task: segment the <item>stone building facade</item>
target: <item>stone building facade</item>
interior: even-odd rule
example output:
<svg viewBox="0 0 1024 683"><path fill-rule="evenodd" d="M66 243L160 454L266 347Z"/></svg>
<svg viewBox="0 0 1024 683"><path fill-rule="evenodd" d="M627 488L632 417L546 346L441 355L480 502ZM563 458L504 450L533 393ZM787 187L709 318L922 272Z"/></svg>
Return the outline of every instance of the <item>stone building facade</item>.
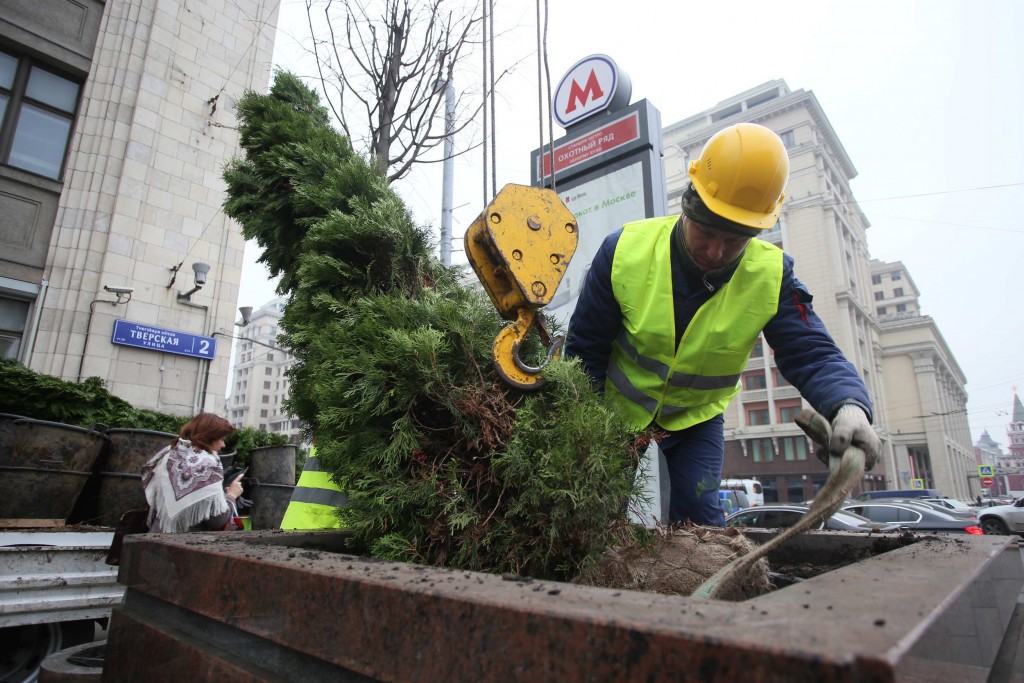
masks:
<svg viewBox="0 0 1024 683"><path fill-rule="evenodd" d="M247 90L265 91L269 80L279 3L274 0L80 0L13 0L0 5L0 335L0 351L37 371L71 380L98 375L113 393L139 407L181 414L220 409L228 372L229 347L212 348L234 321L244 247L240 231L220 210L224 198L223 165L239 151L233 104ZM118 319L133 330L154 330L141 347L114 335Z"/></svg>
<svg viewBox="0 0 1024 683"><path fill-rule="evenodd" d="M888 402L885 406L892 449L892 488L934 488L951 497L969 501L981 492L967 416L966 378L934 320L920 313L919 292L909 272L901 262L885 263L872 260L873 299L879 321L883 376Z"/></svg>

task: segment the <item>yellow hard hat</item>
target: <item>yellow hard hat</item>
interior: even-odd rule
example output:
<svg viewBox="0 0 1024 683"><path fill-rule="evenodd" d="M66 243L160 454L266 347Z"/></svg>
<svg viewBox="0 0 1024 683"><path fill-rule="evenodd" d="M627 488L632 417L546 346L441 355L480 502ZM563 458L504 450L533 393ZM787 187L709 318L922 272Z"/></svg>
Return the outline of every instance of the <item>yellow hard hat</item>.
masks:
<svg viewBox="0 0 1024 683"><path fill-rule="evenodd" d="M689 177L699 196L709 210L721 218L756 230L768 230L774 226L781 212L785 186L789 175L789 159L782 140L770 129L754 123L740 123L728 127L714 134L704 146L699 158L689 163Z"/></svg>

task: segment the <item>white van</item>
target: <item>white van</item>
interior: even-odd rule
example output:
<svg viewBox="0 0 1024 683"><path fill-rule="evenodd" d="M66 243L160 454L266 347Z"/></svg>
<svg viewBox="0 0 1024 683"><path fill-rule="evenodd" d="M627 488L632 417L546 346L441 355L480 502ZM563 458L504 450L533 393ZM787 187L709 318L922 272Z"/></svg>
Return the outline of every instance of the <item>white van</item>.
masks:
<svg viewBox="0 0 1024 683"><path fill-rule="evenodd" d="M743 491L747 497L751 507L760 506L764 505L764 500L762 484L755 479L725 479L720 481L720 490L734 490Z"/></svg>

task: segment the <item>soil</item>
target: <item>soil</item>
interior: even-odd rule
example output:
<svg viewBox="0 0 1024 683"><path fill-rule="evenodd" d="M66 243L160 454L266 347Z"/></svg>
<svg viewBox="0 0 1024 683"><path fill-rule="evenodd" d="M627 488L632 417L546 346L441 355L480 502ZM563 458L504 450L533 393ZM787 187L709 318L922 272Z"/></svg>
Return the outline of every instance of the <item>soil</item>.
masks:
<svg viewBox="0 0 1024 683"><path fill-rule="evenodd" d="M798 581L808 579L875 556L925 540L911 533L904 533L897 536L882 536L875 538L871 546L857 547L850 545L841 545L830 553L828 562L769 562L773 581L778 589Z"/></svg>

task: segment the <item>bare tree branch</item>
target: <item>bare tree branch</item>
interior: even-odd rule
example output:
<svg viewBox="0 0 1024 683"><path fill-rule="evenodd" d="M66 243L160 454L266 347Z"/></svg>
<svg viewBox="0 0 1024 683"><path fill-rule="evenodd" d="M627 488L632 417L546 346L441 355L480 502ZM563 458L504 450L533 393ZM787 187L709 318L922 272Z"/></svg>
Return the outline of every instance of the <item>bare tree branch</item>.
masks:
<svg viewBox="0 0 1024 683"><path fill-rule="evenodd" d="M450 0L305 0L318 76L331 113L355 147L371 157L392 183L408 174L414 164L438 161L425 158L449 136L462 132L472 125L483 107L473 86L466 87L456 98L455 121L446 129L446 86L456 81L458 71L473 63L468 58L480 43L482 17L477 5L460 9ZM477 84L478 76L474 75L463 82ZM321 6L324 13L313 12Z"/></svg>

